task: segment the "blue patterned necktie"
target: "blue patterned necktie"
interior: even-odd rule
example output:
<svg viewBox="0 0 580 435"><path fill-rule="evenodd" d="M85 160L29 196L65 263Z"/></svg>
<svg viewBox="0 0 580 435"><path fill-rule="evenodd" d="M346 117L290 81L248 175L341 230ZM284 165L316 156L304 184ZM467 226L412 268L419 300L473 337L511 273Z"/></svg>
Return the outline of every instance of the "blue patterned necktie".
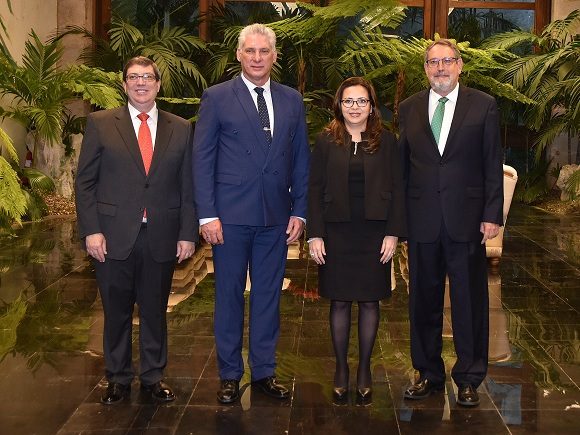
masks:
<svg viewBox="0 0 580 435"><path fill-rule="evenodd" d="M271 144L272 138L270 126L270 121L267 107L265 99L263 95L265 88L257 87L253 89L257 94L257 101L258 111L262 127L267 141L269 146Z"/></svg>
<svg viewBox="0 0 580 435"><path fill-rule="evenodd" d="M439 144L439 141L442 125L445 109L445 104L449 99L445 97L443 97L438 100L439 101L436 107L431 123L431 128L435 139L437 144Z"/></svg>

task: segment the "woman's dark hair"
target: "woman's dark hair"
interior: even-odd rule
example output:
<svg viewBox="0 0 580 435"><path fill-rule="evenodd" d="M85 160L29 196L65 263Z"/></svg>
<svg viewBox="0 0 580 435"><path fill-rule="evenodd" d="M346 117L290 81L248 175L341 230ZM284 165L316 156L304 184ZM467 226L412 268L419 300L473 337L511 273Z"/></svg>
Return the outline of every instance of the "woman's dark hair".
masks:
<svg viewBox="0 0 580 435"><path fill-rule="evenodd" d="M368 118L365 137L369 142L362 148L368 153L373 153L379 148L381 133L383 129L380 112L377 108L377 97L374 88L370 82L361 77L352 77L343 81L337 90L335 95L333 104L334 118L325 129L334 139L337 144L341 146L350 146L350 135L347 130L342 112L341 101L344 89L355 86L363 86L367 91L369 96L371 107L371 111Z"/></svg>

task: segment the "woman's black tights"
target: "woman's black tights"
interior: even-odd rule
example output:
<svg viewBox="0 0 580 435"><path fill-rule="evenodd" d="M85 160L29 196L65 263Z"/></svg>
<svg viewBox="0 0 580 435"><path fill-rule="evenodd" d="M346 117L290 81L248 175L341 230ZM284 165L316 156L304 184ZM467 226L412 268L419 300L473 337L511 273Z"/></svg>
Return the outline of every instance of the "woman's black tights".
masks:
<svg viewBox="0 0 580 435"><path fill-rule="evenodd" d="M330 320L331 334L336 360L336 368L334 382L335 387L348 387L349 372L348 363L348 352L350 331L352 302L332 300L330 310ZM357 373L357 388L370 387L372 383L370 361L379 323L379 301L365 302L358 301L359 310L358 321L359 351L359 363Z"/></svg>

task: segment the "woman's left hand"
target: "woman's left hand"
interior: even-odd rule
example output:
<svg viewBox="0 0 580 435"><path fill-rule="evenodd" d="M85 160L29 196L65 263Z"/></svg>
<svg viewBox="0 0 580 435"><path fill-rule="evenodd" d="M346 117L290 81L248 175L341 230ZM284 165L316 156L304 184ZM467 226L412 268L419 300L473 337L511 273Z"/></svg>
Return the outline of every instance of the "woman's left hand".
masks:
<svg viewBox="0 0 580 435"><path fill-rule="evenodd" d="M394 255L396 249L398 238L395 236L385 236L383 240L380 252L381 253L380 262L384 264L391 260Z"/></svg>

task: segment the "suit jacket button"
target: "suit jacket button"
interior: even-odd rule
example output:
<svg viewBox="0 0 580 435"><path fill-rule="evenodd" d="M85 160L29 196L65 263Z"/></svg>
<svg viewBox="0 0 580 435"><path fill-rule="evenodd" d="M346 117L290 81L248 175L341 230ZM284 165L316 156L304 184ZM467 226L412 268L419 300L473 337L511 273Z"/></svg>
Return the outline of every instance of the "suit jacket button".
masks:
<svg viewBox="0 0 580 435"><path fill-rule="evenodd" d="M251 152L250 150L246 150L246 152L248 155L252 153Z"/></svg>
<svg viewBox="0 0 580 435"><path fill-rule="evenodd" d="M273 172L274 175L278 175L278 171L277 170Z"/></svg>
<svg viewBox="0 0 580 435"><path fill-rule="evenodd" d="M146 183L144 187L147 188L149 187L149 183Z"/></svg>

